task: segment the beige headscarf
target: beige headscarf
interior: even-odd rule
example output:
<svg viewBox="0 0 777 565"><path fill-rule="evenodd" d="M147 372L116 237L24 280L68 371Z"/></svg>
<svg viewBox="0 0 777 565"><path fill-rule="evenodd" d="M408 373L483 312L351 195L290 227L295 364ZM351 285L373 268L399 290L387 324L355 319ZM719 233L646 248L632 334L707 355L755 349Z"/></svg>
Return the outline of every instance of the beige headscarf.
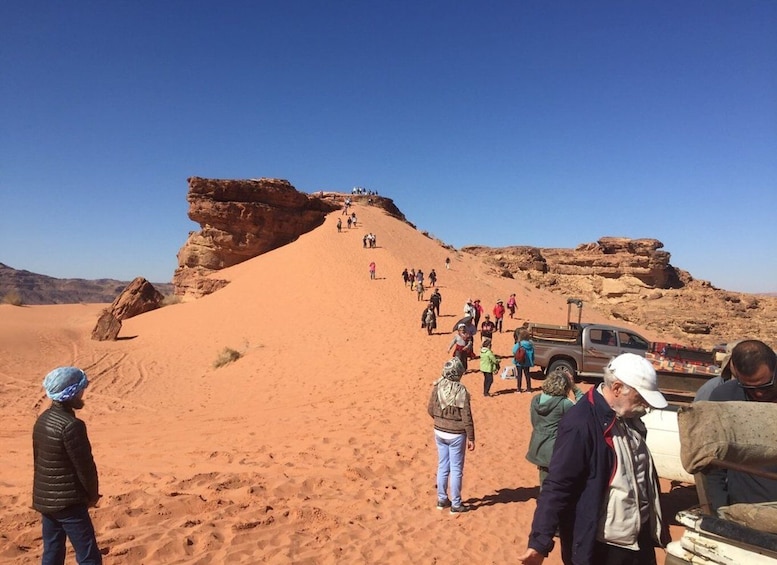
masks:
<svg viewBox="0 0 777 565"><path fill-rule="evenodd" d="M437 382L437 395L440 406L444 409L451 406L462 408L465 406L467 392L465 387L459 382L464 372L464 367L459 359L454 357L448 360L444 365L440 379Z"/></svg>

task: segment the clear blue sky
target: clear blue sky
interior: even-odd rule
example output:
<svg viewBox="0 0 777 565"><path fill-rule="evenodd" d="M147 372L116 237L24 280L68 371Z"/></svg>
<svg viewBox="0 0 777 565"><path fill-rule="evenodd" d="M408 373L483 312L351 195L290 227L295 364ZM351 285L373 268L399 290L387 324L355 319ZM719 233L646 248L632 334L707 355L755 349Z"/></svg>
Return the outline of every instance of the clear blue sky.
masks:
<svg viewBox="0 0 777 565"><path fill-rule="evenodd" d="M366 186L392 198L412 223L451 245L570 247L605 236L646 237L662 240L673 264L723 289L777 292L777 2L744 0L451 2L446 1L75 1L3 0L0 9L0 263L56 277L170 280L177 264L176 253L197 224L187 219L187 177L239 178L278 177L307 192Z"/></svg>

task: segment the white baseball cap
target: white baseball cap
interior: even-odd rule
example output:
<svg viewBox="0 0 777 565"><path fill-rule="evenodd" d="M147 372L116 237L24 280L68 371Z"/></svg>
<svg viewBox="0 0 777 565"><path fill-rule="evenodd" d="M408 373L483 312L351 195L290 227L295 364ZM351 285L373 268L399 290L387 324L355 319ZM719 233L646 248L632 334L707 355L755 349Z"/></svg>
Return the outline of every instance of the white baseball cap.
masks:
<svg viewBox="0 0 777 565"><path fill-rule="evenodd" d="M610 361L608 368L618 380L635 389L650 406L658 409L665 408L668 404L665 398L657 388L657 376L653 365L646 358L633 353L623 353Z"/></svg>

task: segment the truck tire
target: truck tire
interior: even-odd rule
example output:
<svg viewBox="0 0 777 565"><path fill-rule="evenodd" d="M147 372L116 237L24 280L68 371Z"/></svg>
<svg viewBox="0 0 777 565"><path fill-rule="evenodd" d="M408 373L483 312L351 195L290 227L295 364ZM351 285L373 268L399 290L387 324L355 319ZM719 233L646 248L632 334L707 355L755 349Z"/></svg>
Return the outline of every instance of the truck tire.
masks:
<svg viewBox="0 0 777 565"><path fill-rule="evenodd" d="M575 383L576 381L576 373L573 365L570 361L564 360L557 360L552 362L548 369L547 374L559 373L565 376L571 377Z"/></svg>

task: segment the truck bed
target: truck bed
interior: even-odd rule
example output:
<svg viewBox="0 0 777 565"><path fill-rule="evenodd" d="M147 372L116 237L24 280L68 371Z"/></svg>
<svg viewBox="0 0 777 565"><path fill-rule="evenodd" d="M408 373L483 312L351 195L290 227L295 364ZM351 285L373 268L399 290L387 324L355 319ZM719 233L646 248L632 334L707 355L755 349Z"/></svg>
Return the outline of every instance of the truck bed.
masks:
<svg viewBox="0 0 777 565"><path fill-rule="evenodd" d="M576 329L571 329L566 326L539 324L530 324L528 329L532 340L535 341L540 340L574 344L579 342L581 334L580 330Z"/></svg>

